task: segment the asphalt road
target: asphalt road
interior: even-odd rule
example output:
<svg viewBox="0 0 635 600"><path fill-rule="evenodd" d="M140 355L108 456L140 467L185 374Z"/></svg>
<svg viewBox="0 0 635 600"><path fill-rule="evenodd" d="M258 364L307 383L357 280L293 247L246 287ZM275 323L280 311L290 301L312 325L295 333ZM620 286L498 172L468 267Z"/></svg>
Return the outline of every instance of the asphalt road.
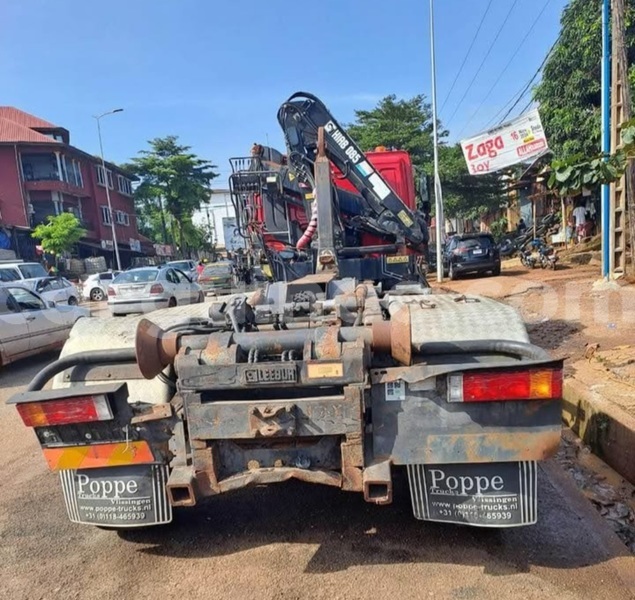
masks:
<svg viewBox="0 0 635 600"><path fill-rule="evenodd" d="M29 599L225 599L399 599L445 598L468 600L497 598L618 600L635 597L635 561L554 464L541 471L540 518L538 526L507 530L484 530L418 522L412 519L406 487L398 485L396 503L387 507L369 506L358 496L327 488L292 483L238 492L177 513L176 521L169 527L121 533L72 524L67 520L57 476L48 472L33 433L22 426L14 408L3 403L55 355L49 355L14 364L0 373L0 536L0 598L14 600Z"/></svg>

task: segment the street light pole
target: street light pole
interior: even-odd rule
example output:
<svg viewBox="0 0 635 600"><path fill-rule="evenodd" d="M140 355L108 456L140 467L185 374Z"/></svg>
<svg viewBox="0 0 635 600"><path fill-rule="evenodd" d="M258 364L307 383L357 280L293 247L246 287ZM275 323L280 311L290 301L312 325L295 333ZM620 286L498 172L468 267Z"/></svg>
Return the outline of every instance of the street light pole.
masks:
<svg viewBox="0 0 635 600"><path fill-rule="evenodd" d="M102 167L107 200L107 204L111 223L112 238L116 260L117 270L121 271L122 270L117 240L114 216L112 209L107 173L104 155L101 131L100 123L100 119L106 116L123 111L123 108L118 108L94 117L97 122L98 135ZM114 184L114 177L113 179L113 186Z"/></svg>
<svg viewBox="0 0 635 600"><path fill-rule="evenodd" d="M444 219L442 193L441 184L439 176L438 141L437 118L436 85L436 72L435 53L434 30L434 23L433 0L430 0L430 44L432 88L431 86L433 121L433 140L434 174L436 239L437 277L437 282L443 282L442 240Z"/></svg>

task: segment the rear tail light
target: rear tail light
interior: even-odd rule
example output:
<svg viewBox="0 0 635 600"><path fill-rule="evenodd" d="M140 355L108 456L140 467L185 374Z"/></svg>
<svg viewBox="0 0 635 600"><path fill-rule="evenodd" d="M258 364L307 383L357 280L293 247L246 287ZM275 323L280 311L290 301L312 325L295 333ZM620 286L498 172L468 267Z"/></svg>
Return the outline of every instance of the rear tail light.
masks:
<svg viewBox="0 0 635 600"><path fill-rule="evenodd" d="M108 288L108 296L116 296L116 292L114 288L110 286Z"/></svg>
<svg viewBox="0 0 635 600"><path fill-rule="evenodd" d="M450 375L448 379L448 402L470 402L561 399L563 392L563 373L561 368L541 368L537 369L517 370L475 371Z"/></svg>
<svg viewBox="0 0 635 600"><path fill-rule="evenodd" d="M150 294L159 294L164 292L164 287L160 284L153 284L150 289Z"/></svg>
<svg viewBox="0 0 635 600"><path fill-rule="evenodd" d="M111 420L113 415L107 395L95 395L93 396L82 396L59 400L51 400L39 402L28 402L17 405L17 409L24 423L28 427L52 426L97 421Z"/></svg>

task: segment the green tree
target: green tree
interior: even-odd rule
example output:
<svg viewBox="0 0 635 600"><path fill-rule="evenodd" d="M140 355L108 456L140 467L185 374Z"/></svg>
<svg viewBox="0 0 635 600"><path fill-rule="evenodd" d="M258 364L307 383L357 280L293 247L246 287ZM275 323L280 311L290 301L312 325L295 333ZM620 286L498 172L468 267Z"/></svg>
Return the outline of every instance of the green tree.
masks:
<svg viewBox="0 0 635 600"><path fill-rule="evenodd" d="M163 243L168 243L169 225L173 225L178 234L178 241L182 253L186 252L189 245L197 240L187 235L193 213L205 202L209 199L211 181L218 176L215 165L191 152L191 147L179 144L177 135L149 140L150 149L142 151L125 167L139 177L140 182L135 191L135 200L143 225L144 233L149 234L152 239L159 241L159 234Z"/></svg>
<svg viewBox="0 0 635 600"><path fill-rule="evenodd" d="M355 111L356 122L348 126L348 132L364 151L373 150L377 145L409 151L417 174L430 176L433 172L433 124L431 107L422 94L410 99L398 99L394 94L381 99L374 109ZM448 146L441 144L439 151L440 174L443 189L445 212L447 217L461 216L467 218L481 215L500 205L503 197L499 176L491 175L475 177L470 175L459 145ZM447 132L439 125L439 135L441 140L447 137Z"/></svg>
<svg viewBox="0 0 635 600"><path fill-rule="evenodd" d="M366 152L380 146L405 150L410 154L415 165L422 168L432 163L433 149L433 140L432 136L433 126L431 105L426 102L424 95L418 95L410 99L398 99L394 94L381 99L373 110L355 110L356 122L348 126L348 132ZM448 133L440 130L440 137L444 138Z"/></svg>
<svg viewBox="0 0 635 600"><path fill-rule="evenodd" d="M38 225L32 233L32 237L41 240L41 245L44 251L56 255L61 255L71 251L73 247L86 233L77 217L71 213L63 213L59 215L47 217L47 223Z"/></svg>
<svg viewBox="0 0 635 600"><path fill-rule="evenodd" d="M540 112L550 146L557 159L565 159L577 155L592 157L600 151L601 63L601 3L597 0L572 0L563 12L561 19L561 35L545 65L541 81L534 90L534 99L540 103ZM626 10L626 41L629 64L635 62L635 4L629 1ZM631 83L635 83L635 71L632 66L629 74Z"/></svg>

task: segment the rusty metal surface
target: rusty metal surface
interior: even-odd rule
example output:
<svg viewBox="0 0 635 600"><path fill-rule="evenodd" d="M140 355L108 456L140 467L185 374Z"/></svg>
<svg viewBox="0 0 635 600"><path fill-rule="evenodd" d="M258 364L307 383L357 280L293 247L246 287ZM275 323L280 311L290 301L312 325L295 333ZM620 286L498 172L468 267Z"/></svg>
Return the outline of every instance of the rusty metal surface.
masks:
<svg viewBox="0 0 635 600"><path fill-rule="evenodd" d="M151 405L148 410L145 411L141 414L134 416L131 420L132 425L151 421L169 418L172 416L172 406L169 404L162 404L160 405Z"/></svg>
<svg viewBox="0 0 635 600"><path fill-rule="evenodd" d="M445 398L445 379L438 381L435 389L414 391L405 382L401 391L403 400L386 400L386 384L377 384L372 386L373 428L373 446L375 459L392 459L393 464L483 462L496 462L542 460L554 454L559 444L561 428L561 402L555 401L448 403Z"/></svg>
<svg viewBox="0 0 635 600"><path fill-rule="evenodd" d="M123 380L127 381L134 380L145 380L145 379L136 363L115 363L106 365L84 365L80 364L65 371L63 375L64 382L80 383L96 381L98 382Z"/></svg>
<svg viewBox="0 0 635 600"><path fill-rule="evenodd" d="M392 503L393 493L391 470L391 465L389 460L375 461L366 467L363 472L363 484L364 498L367 502L379 505L384 505Z"/></svg>
<svg viewBox="0 0 635 600"><path fill-rule="evenodd" d="M173 362L178 352L178 334L170 331L166 332L155 323L148 319L142 318L137 325L135 340L135 348L138 367L145 378L151 379L158 375L165 367Z"/></svg>
<svg viewBox="0 0 635 600"><path fill-rule="evenodd" d="M348 433L360 431L362 427L359 406L340 395L300 399L292 402L281 400L266 400L255 402L217 400L213 402L203 403L188 400L186 406L190 435L195 439L250 439L256 437L258 429L253 429L260 421L255 418L254 410L263 411L273 406L285 405L295 416L295 437L307 437L319 435L344 435Z"/></svg>
<svg viewBox="0 0 635 600"><path fill-rule="evenodd" d="M311 470L292 467L278 467L280 468L256 469L238 474L234 476L220 481L219 488L221 492L227 492L249 486L270 484L277 483L294 479L301 481L335 487L341 487L342 479L340 474L333 471Z"/></svg>
<svg viewBox="0 0 635 600"><path fill-rule="evenodd" d="M346 387L344 391L346 399L356 408L360 424L359 430L347 433L345 439L340 445L341 457L342 489L346 491L354 491L358 492L363 490L362 470L364 465L364 425L363 421L364 405L364 387L352 385Z"/></svg>
<svg viewBox="0 0 635 600"><path fill-rule="evenodd" d="M232 334L225 332L214 333L209 335L206 347L201 354L201 359L212 364L233 364L238 362L238 346L232 342Z"/></svg>
<svg viewBox="0 0 635 600"><path fill-rule="evenodd" d="M341 357L342 349L339 339L339 327L327 327L316 330L316 338L314 346L315 358L320 360L337 359Z"/></svg>
<svg viewBox="0 0 635 600"><path fill-rule="evenodd" d="M197 499L195 474L192 467L180 466L172 469L167 484L167 490L169 502L173 506L191 507L196 505Z"/></svg>
<svg viewBox="0 0 635 600"><path fill-rule="evenodd" d="M286 436L288 437L296 435L296 405L292 403L275 404L277 403L268 403L250 406L248 409L249 417L249 427L254 437L269 437Z"/></svg>
<svg viewBox="0 0 635 600"><path fill-rule="evenodd" d="M394 359L404 365L410 365L412 361L412 354L411 313L410 306L406 304L399 307L399 309L391 313L391 353Z"/></svg>

